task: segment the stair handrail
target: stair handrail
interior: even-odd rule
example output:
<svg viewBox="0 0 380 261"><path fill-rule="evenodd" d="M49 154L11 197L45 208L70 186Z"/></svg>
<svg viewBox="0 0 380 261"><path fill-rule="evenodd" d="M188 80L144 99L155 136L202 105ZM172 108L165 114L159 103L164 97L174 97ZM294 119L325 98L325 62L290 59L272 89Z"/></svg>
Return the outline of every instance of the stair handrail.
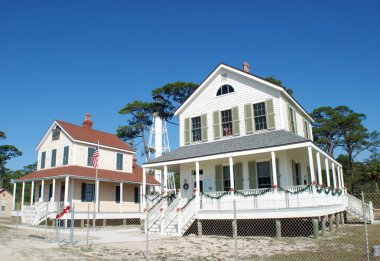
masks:
<svg viewBox="0 0 380 261"><path fill-rule="evenodd" d="M195 197L192 197L181 210L182 214L181 216L182 218L182 224L181 233L179 234L183 235L186 231L187 229L188 221L189 223L194 216L195 216L196 212L196 202Z"/></svg>
<svg viewBox="0 0 380 261"><path fill-rule="evenodd" d="M364 219L371 223L373 222L373 217L371 214L372 210L372 206L370 204L366 203L364 203L365 205L365 214L363 211L363 205L362 200L361 200L354 196L348 193L345 193L346 197L345 204L347 210L348 208L348 211L353 212L357 215L362 217Z"/></svg>
<svg viewBox="0 0 380 261"><path fill-rule="evenodd" d="M166 229L175 218L178 214L177 212L177 208L181 200L180 196L179 198L178 196L174 201L170 203L170 204L165 211L163 218L164 221L165 219L165 224L164 228Z"/></svg>
<svg viewBox="0 0 380 261"><path fill-rule="evenodd" d="M149 209L147 214L148 222L147 227L148 229L160 218L161 214L161 209L166 202L167 201L162 199L164 198L161 198L153 207Z"/></svg>

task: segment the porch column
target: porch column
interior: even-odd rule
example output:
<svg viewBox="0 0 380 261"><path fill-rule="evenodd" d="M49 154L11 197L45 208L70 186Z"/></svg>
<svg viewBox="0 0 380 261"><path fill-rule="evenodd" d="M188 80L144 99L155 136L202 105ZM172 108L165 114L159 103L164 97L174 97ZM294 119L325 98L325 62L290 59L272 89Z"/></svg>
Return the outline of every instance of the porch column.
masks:
<svg viewBox="0 0 380 261"><path fill-rule="evenodd" d="M123 184L124 183L120 182L120 212L122 212L123 197Z"/></svg>
<svg viewBox="0 0 380 261"><path fill-rule="evenodd" d="M146 197L146 170L147 169L143 168L143 182L142 186L141 199L142 206L145 208L147 207L146 204L145 195Z"/></svg>
<svg viewBox="0 0 380 261"><path fill-rule="evenodd" d="M24 205L24 200L25 186L25 182L23 182L22 185L22 189L21 204L21 211Z"/></svg>
<svg viewBox="0 0 380 261"><path fill-rule="evenodd" d="M231 157L229 157L229 163L230 179L230 187L231 195L234 195L235 186L234 185L234 173L233 158Z"/></svg>
<svg viewBox="0 0 380 261"><path fill-rule="evenodd" d="M39 202L42 202L44 198L44 180L42 180L41 183L41 193L40 191L41 197L39 198Z"/></svg>
<svg viewBox="0 0 380 261"><path fill-rule="evenodd" d="M328 160L329 159L325 158L325 162L326 176L326 183L327 187L330 187L330 180L329 165Z"/></svg>
<svg viewBox="0 0 380 261"><path fill-rule="evenodd" d="M96 190L95 194L96 192L96 212L99 213L99 207L100 209L99 204L99 187L100 183L99 180L96 180L96 184L95 186Z"/></svg>
<svg viewBox="0 0 380 261"><path fill-rule="evenodd" d="M200 178L199 171L200 167L199 166L199 162L197 161L195 162L196 168L196 189L195 194L196 198L200 199L199 198L200 194Z"/></svg>
<svg viewBox="0 0 380 261"><path fill-rule="evenodd" d="M314 185L315 181L314 174L315 172L313 159L312 150L311 146L308 146L308 154L310 170L310 176L311 184Z"/></svg>
<svg viewBox="0 0 380 261"><path fill-rule="evenodd" d="M318 180L318 185L322 185L322 171L321 166L320 153L318 150L316 153L317 164Z"/></svg>
<svg viewBox="0 0 380 261"><path fill-rule="evenodd" d="M275 152L273 151L271 153L272 171L272 174L273 186L275 189L273 190L277 191L277 183L278 185L277 176L277 170L276 161Z"/></svg>
<svg viewBox="0 0 380 261"><path fill-rule="evenodd" d="M31 195L30 206L33 206L34 192L34 181L32 181L31 188Z"/></svg>
<svg viewBox="0 0 380 261"><path fill-rule="evenodd" d="M335 188L336 190L337 186L336 175L335 169L335 165L334 162L331 163L332 169L333 184L334 189Z"/></svg>
<svg viewBox="0 0 380 261"><path fill-rule="evenodd" d="M15 207L16 195L17 184L15 181L13 184L13 201L12 205L13 203L12 208L12 210L15 210L16 206Z"/></svg>
<svg viewBox="0 0 380 261"><path fill-rule="evenodd" d="M167 196L168 194L168 174L167 165L165 165L164 168L164 195Z"/></svg>
<svg viewBox="0 0 380 261"><path fill-rule="evenodd" d="M52 196L50 200L52 202L56 201L55 200L55 194L56 184L56 180L54 177L53 181L52 190Z"/></svg>
<svg viewBox="0 0 380 261"><path fill-rule="evenodd" d="M342 189L344 189L344 184L343 171L342 167L340 167L340 171L341 179Z"/></svg>
<svg viewBox="0 0 380 261"><path fill-rule="evenodd" d="M68 204L68 197L69 181L69 176L66 176L65 181L65 185L64 200L64 205L67 206Z"/></svg>
<svg viewBox="0 0 380 261"><path fill-rule="evenodd" d="M338 183L338 187L341 189L342 188L341 183L341 181L340 168L338 165L337 169L337 173Z"/></svg>

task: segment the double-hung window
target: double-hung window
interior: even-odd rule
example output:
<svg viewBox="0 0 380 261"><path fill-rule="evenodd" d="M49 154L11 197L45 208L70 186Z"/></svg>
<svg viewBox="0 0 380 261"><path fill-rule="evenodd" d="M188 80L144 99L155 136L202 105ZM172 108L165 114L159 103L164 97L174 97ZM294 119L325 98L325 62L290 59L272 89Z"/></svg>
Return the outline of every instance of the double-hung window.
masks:
<svg viewBox="0 0 380 261"><path fill-rule="evenodd" d="M64 148L63 159L63 165L67 165L68 164L69 150L69 146L65 146Z"/></svg>
<svg viewBox="0 0 380 261"><path fill-rule="evenodd" d="M93 202L95 198L95 184L87 183L82 183L81 200L83 202Z"/></svg>
<svg viewBox="0 0 380 261"><path fill-rule="evenodd" d="M270 162L268 161L264 161L266 162L258 162L257 164L258 188L270 188L271 186L271 175Z"/></svg>
<svg viewBox="0 0 380 261"><path fill-rule="evenodd" d="M308 122L306 121L304 121L304 135L306 139L310 139L309 126Z"/></svg>
<svg viewBox="0 0 380 261"><path fill-rule="evenodd" d="M231 108L227 110L221 111L221 117L222 135L225 136L229 136L233 134L232 116Z"/></svg>
<svg viewBox="0 0 380 261"><path fill-rule="evenodd" d="M118 170L122 170L123 168L123 154L119 153L117 153L117 157L116 168Z"/></svg>
<svg viewBox="0 0 380 261"><path fill-rule="evenodd" d="M40 168L43 169L45 168L46 152L45 151L41 153Z"/></svg>
<svg viewBox="0 0 380 261"><path fill-rule="evenodd" d="M95 148L88 148L88 154L87 165L89 166L93 166L92 158L94 151L95 153Z"/></svg>
<svg viewBox="0 0 380 261"><path fill-rule="evenodd" d="M267 122L266 115L265 102L263 102L254 104L253 103L254 117L255 130L258 130L267 129Z"/></svg>
<svg viewBox="0 0 380 261"><path fill-rule="evenodd" d="M56 165L56 154L57 150L55 149L52 150L51 159L51 167L55 167Z"/></svg>
<svg viewBox="0 0 380 261"><path fill-rule="evenodd" d="M201 117L199 116L197 117L191 118L191 123L192 129L191 127L192 142L197 142L202 140L201 129Z"/></svg>
<svg viewBox="0 0 380 261"><path fill-rule="evenodd" d="M288 109L289 116L288 114L289 126L289 131L293 133L296 133L296 114L293 108L289 106L289 111Z"/></svg>

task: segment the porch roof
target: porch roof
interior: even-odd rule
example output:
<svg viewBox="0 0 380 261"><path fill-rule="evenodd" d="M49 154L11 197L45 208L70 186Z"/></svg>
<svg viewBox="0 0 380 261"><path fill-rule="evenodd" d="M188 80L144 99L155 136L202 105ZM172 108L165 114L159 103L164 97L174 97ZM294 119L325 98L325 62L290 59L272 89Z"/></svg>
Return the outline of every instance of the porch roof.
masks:
<svg viewBox="0 0 380 261"><path fill-rule="evenodd" d="M279 130L275 131L271 131L227 139L212 142L183 146L169 153L164 154L160 157L153 159L145 164L150 164L180 160L207 156L227 153L257 149L280 146L306 142L310 142L310 140L284 130Z"/></svg>
<svg viewBox="0 0 380 261"><path fill-rule="evenodd" d="M16 180L19 182L33 180L38 180L56 177L75 176L81 178L91 179L95 179L95 169L91 167L71 166L63 166L65 167L60 167L41 170L28 174ZM99 180L115 182L116 181L130 183L135 183L142 184L143 180L142 168L138 165L134 165L133 173L122 172L102 169L98 169L98 178ZM148 185L159 185L159 183L154 177L150 175L146 175L146 181Z"/></svg>

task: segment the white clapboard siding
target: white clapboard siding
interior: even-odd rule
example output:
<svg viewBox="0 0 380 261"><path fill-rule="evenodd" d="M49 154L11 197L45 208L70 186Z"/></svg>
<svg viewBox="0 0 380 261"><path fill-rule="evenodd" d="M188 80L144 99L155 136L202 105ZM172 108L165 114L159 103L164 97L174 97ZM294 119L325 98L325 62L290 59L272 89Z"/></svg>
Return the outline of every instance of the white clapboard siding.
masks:
<svg viewBox="0 0 380 261"><path fill-rule="evenodd" d="M279 105L278 99L280 95L279 91L272 88L248 79L240 75L231 72L227 72L227 80L223 80L220 74L216 75L199 95L180 115L180 145L184 146L184 119L188 117L195 117L205 113L207 113L208 130L208 141L213 141L213 112L219 110L231 109L233 107L238 106L239 112L239 118L240 136L245 135L244 104L251 103L263 102L267 99L272 98L275 116L275 120L276 130L281 128L280 124ZM221 96L215 96L218 90L223 84L228 84L234 87L235 92Z"/></svg>

